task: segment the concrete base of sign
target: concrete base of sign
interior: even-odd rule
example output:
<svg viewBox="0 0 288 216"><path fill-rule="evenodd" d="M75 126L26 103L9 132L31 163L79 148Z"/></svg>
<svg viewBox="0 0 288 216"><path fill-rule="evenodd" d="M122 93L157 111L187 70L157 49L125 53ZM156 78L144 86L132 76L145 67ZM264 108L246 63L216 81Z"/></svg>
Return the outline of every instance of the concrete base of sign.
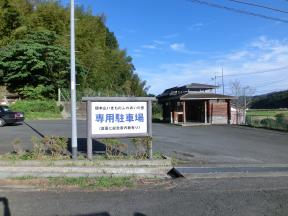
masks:
<svg viewBox="0 0 288 216"><path fill-rule="evenodd" d="M151 177L157 177L164 178L168 177L167 172L172 168L171 159L166 159L164 160L120 160L114 161L110 160L104 161L88 161L84 160L72 161L55 161L51 162L35 161L17 161L12 163L11 161L0 161L0 178L7 178L24 176L45 177L52 177L61 176L74 177L85 176L89 177L100 176L128 176Z"/></svg>

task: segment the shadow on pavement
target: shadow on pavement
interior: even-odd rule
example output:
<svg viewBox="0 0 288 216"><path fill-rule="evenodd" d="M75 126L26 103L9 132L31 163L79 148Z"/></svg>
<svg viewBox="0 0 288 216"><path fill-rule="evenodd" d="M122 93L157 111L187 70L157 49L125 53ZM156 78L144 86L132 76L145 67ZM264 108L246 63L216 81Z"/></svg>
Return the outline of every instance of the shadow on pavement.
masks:
<svg viewBox="0 0 288 216"><path fill-rule="evenodd" d="M25 122L22 122L31 129L41 137L44 138L45 135L40 132L36 129L32 127L32 126Z"/></svg>
<svg viewBox="0 0 288 216"><path fill-rule="evenodd" d="M73 216L112 216L107 212L101 212L99 213L84 214L79 214Z"/></svg>
<svg viewBox="0 0 288 216"><path fill-rule="evenodd" d="M112 216L107 212L101 212L99 213L84 214L79 214L73 216ZM136 212L132 215L135 216L145 216L147 215L137 212Z"/></svg>
<svg viewBox="0 0 288 216"><path fill-rule="evenodd" d="M87 139L85 138L78 138L77 141L77 147L78 153L87 153ZM93 153L105 153L106 149L106 146L102 143L98 142L97 140L93 140L92 143L93 149ZM68 138L68 151L71 152L72 152L72 145L71 147L72 139L70 138Z"/></svg>
<svg viewBox="0 0 288 216"><path fill-rule="evenodd" d="M2 215L0 211L0 215L7 216L11 216L9 205L8 199L5 197L0 197L0 204L3 203L3 210L2 214L3 213Z"/></svg>

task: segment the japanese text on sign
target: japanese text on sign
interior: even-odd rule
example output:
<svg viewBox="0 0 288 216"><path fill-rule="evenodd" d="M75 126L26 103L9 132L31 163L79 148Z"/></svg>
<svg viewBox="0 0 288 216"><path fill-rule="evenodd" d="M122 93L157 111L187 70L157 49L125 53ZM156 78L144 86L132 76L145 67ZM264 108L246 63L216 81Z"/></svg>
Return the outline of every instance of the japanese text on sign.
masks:
<svg viewBox="0 0 288 216"><path fill-rule="evenodd" d="M104 135L113 134L142 134L147 133L147 102L92 102L91 112L92 126L92 134L106 134Z"/></svg>

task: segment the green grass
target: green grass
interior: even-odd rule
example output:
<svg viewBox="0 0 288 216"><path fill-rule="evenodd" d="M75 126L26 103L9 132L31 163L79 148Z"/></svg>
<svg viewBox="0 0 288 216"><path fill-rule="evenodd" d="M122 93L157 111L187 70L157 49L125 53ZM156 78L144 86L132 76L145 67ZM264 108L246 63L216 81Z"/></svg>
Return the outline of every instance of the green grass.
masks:
<svg viewBox="0 0 288 216"><path fill-rule="evenodd" d="M35 177L27 175L28 176L22 176L18 177L10 178L5 182L1 182L2 180L0 179L0 184L19 185L27 185L32 186L41 187L45 189L60 190L62 189L67 190L91 190L89 191L98 190L117 190L121 189L121 190L125 189L146 188L144 187L149 186L157 187L166 185L168 183L170 186L171 181L162 180L164 179L153 177L155 178L142 178L134 176L126 177L115 176L115 177L110 176L110 177L105 176L97 177L39 177Z"/></svg>
<svg viewBox="0 0 288 216"><path fill-rule="evenodd" d="M94 178L86 177L49 177L48 180L49 185L53 187L58 187L71 186L78 187L84 189L99 189L118 188L130 188L134 186L135 182L134 178L130 177L92 177Z"/></svg>
<svg viewBox="0 0 288 216"><path fill-rule="evenodd" d="M95 155L94 157L95 161L110 160L140 160L142 159L136 158L134 154L125 155L113 156L108 156L104 154L102 155ZM162 153L160 152L153 152L153 158L154 160L158 160L163 159ZM148 160L148 158L143 158L143 160Z"/></svg>
<svg viewBox="0 0 288 216"><path fill-rule="evenodd" d="M283 115L288 116L288 110L272 109L252 109L247 111L247 116L259 116L274 117L278 114L285 114Z"/></svg>
<svg viewBox="0 0 288 216"><path fill-rule="evenodd" d="M253 110L248 110L247 115L246 121L248 125L254 127L258 127L270 129L285 131L288 131L288 110L284 109L264 109L260 110L257 109Z"/></svg>
<svg viewBox="0 0 288 216"><path fill-rule="evenodd" d="M25 114L25 119L28 120L45 120L43 119L48 120L46 119L50 120L57 119L62 119L61 113L59 111L59 113L43 112L28 112L26 113Z"/></svg>
<svg viewBox="0 0 288 216"><path fill-rule="evenodd" d="M61 117L60 107L58 107L56 101L50 100L21 100L11 105L11 109L15 111L24 112L26 120L30 120L51 119L60 119Z"/></svg>
<svg viewBox="0 0 288 216"><path fill-rule="evenodd" d="M11 178L11 179L16 180L25 181L29 180L36 179L35 177L31 176L27 175L29 176L23 176Z"/></svg>

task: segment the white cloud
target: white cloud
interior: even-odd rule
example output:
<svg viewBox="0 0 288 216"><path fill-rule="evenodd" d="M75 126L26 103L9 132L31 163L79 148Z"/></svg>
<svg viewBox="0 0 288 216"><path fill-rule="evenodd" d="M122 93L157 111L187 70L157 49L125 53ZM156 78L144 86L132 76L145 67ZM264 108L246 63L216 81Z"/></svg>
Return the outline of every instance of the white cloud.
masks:
<svg viewBox="0 0 288 216"><path fill-rule="evenodd" d="M191 31L198 30L205 26L204 23L200 22L198 22L191 25L192 26L187 27L188 31Z"/></svg>
<svg viewBox="0 0 288 216"><path fill-rule="evenodd" d="M148 49L157 49L157 46L153 44L149 44L151 45L142 45L141 48Z"/></svg>
<svg viewBox="0 0 288 216"><path fill-rule="evenodd" d="M226 58L231 60L233 61L238 60L249 57L251 56L250 52L249 52L246 50L243 50L239 51L233 52L226 56Z"/></svg>
<svg viewBox="0 0 288 216"><path fill-rule="evenodd" d="M140 49L134 49L133 52L136 53L142 53L142 50Z"/></svg>
<svg viewBox="0 0 288 216"><path fill-rule="evenodd" d="M178 33L174 33L172 34L164 35L163 38L168 39L176 38L180 36L179 35Z"/></svg>
<svg viewBox="0 0 288 216"><path fill-rule="evenodd" d="M228 86L230 82L236 79L240 81L243 86L248 85L252 87L256 87L256 94L264 93L270 91L288 88L288 81L287 77L288 65L288 40L272 40L262 35L261 37L257 38L238 50L229 51L224 55L215 55L213 59L193 60L186 62L181 62L174 64L163 63L153 68L141 68L137 70L141 77L146 80L151 87L149 92L156 94L160 93L167 88L187 84L192 82L207 83L213 84L212 77L221 75L221 68L224 67L224 79L226 87ZM170 45L170 48L176 51L185 51L186 49L184 43L175 43ZM264 72L248 75L238 75L241 74L259 72ZM276 69L280 69L270 72L265 72L264 71ZM229 93L229 89L226 88L226 93ZM268 85L267 83L272 83Z"/></svg>
<svg viewBox="0 0 288 216"><path fill-rule="evenodd" d="M160 40L155 40L152 42L156 43L154 44L163 45L167 43L166 41Z"/></svg>
<svg viewBox="0 0 288 216"><path fill-rule="evenodd" d="M184 43L172 43L174 44L170 44L170 48L175 51L179 51L178 52L180 51L181 52L186 50L185 45Z"/></svg>

